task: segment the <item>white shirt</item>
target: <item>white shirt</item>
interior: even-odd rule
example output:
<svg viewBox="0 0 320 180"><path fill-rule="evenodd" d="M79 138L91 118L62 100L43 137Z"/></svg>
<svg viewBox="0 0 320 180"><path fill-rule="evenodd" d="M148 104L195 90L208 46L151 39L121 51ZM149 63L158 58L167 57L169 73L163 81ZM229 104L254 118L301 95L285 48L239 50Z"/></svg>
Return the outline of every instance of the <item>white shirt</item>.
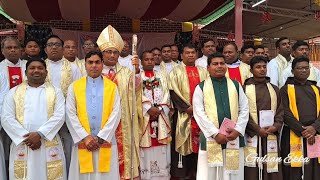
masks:
<svg viewBox="0 0 320 180"><path fill-rule="evenodd" d="M56 62L49 59L48 58L49 67L50 65L50 70L51 74L50 75L51 79L51 83L56 87L59 87L60 89L61 77L61 73L63 64L63 60L56 61ZM71 63L72 77L72 82L81 78L82 76L81 72L77 66L77 65Z"/></svg>
<svg viewBox="0 0 320 180"><path fill-rule="evenodd" d="M219 132L219 127L216 127L208 117L205 111L204 104L204 99L203 92L199 86L198 84L194 92L193 99L193 114L197 123L204 134L205 137L208 138L216 136ZM244 136L246 127L249 117L249 109L248 100L243 90L240 85L239 90L239 112L238 119L236 125L234 129L238 131L242 136Z"/></svg>
<svg viewBox="0 0 320 180"><path fill-rule="evenodd" d="M283 80L283 84L285 84L285 81L286 83L288 77L293 77L293 75L291 71L292 69L292 62L289 62L287 67L284 70L282 76ZM315 73L315 78L317 79L311 79L309 75L308 80L316 81L317 82L317 86L320 86L320 70L313 66L311 62L310 65L310 70L313 70Z"/></svg>
<svg viewBox="0 0 320 180"><path fill-rule="evenodd" d="M119 64L128 68L132 70L133 66L132 67L131 61L132 55L129 54L128 56L124 57L119 56L118 61Z"/></svg>
<svg viewBox="0 0 320 180"><path fill-rule="evenodd" d="M199 66L205 68L207 68L208 62L208 57L204 55L202 57L198 58L195 62L195 66Z"/></svg>
<svg viewBox="0 0 320 180"><path fill-rule="evenodd" d="M285 62L288 61L280 54L278 54L278 56L271 60L267 65L267 76L270 77L270 83L271 83L280 88L286 83L284 82L283 81L283 77L282 79L283 74L283 70L287 67L289 63L293 61L292 60L289 62ZM280 70L279 63L278 61L282 61L282 62L286 63L284 69Z"/></svg>
<svg viewBox="0 0 320 180"><path fill-rule="evenodd" d="M165 63L166 71L166 72L170 73L172 71L173 67L172 62L168 62L170 63Z"/></svg>
<svg viewBox="0 0 320 180"><path fill-rule="evenodd" d="M155 65L154 68L155 71L160 72L160 65Z"/></svg>

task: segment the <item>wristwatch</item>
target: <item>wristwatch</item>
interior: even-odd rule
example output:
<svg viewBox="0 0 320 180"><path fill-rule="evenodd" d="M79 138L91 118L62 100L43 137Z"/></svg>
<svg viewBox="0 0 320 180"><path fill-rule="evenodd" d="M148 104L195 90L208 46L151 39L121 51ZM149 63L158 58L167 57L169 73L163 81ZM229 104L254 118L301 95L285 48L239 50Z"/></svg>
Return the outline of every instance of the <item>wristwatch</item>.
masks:
<svg viewBox="0 0 320 180"><path fill-rule="evenodd" d="M102 138L98 137L96 138L98 138L98 142L99 144L103 144L105 142Z"/></svg>

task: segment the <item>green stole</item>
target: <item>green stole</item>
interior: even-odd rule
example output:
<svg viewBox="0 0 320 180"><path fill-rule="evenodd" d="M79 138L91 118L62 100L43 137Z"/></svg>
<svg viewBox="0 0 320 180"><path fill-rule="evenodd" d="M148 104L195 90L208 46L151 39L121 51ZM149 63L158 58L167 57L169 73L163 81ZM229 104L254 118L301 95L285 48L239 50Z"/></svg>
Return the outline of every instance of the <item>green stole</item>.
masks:
<svg viewBox="0 0 320 180"><path fill-rule="evenodd" d="M204 100L205 110L208 116L215 126L221 126L224 118L228 118L236 122L238 118L238 109L239 82L235 81L228 78L224 78L220 80L212 77L208 77L205 81L201 82L199 85L202 90L204 94ZM230 173L236 173L239 169L239 149L228 149L226 145L220 145L214 141L207 141L202 132L200 136L201 150L207 151L208 155L208 167L217 167L221 166L225 163L226 170ZM239 142L239 147L244 147L245 143L244 138L240 136L239 139L234 140ZM222 151L224 149L226 149L225 158L223 158ZM231 97L236 99L229 99L230 95Z"/></svg>
<svg viewBox="0 0 320 180"><path fill-rule="evenodd" d="M218 119L219 123L219 127L220 127L225 117L231 119L230 105L229 103L228 88L226 78L222 80L214 79L216 78L211 77L211 78L213 85L214 89L216 101L216 104L220 104L217 107ZM201 150L206 150L206 139L202 132L200 136ZM240 147L244 147L245 145L244 137L239 136L240 143ZM239 95L239 84L236 80L232 80L235 86L236 86L237 92ZM199 85L202 91L204 86L204 81L202 81ZM224 143L222 146L223 150L224 148L225 150L226 146ZM221 92L226 92L222 94L221 93Z"/></svg>

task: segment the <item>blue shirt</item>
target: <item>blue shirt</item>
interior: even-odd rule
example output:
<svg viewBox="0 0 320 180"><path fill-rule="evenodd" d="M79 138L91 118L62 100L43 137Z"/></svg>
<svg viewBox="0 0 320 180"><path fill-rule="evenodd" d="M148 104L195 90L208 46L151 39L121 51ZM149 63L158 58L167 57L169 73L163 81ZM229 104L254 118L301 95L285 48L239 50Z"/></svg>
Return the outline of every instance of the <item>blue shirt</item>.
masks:
<svg viewBox="0 0 320 180"><path fill-rule="evenodd" d="M103 101L103 93L104 85L103 80L101 76L97 78L94 79L88 76L87 76L86 97L86 105L91 132L91 135L96 136L99 132L101 128L102 115Z"/></svg>

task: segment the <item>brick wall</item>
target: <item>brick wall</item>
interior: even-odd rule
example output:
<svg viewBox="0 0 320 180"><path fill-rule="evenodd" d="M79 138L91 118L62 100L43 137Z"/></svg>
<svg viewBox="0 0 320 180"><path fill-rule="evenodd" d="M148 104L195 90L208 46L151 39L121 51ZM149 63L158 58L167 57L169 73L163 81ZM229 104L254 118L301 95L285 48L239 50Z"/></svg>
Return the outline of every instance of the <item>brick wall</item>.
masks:
<svg viewBox="0 0 320 180"><path fill-rule="evenodd" d="M124 17L111 13L109 14L108 14L104 17L96 18L91 20L90 28L92 32L99 32L103 30L109 24L116 28L119 32L132 32L132 22L130 18ZM140 25L140 32L173 32L180 31L181 29L181 23L179 22L174 22L160 19L156 19L154 20L149 20L145 21L141 20ZM53 21L45 22L40 22L34 23L34 25L38 25L49 26L55 28L69 30L82 30L82 25L84 24L80 21L71 21L55 20L51 20Z"/></svg>

